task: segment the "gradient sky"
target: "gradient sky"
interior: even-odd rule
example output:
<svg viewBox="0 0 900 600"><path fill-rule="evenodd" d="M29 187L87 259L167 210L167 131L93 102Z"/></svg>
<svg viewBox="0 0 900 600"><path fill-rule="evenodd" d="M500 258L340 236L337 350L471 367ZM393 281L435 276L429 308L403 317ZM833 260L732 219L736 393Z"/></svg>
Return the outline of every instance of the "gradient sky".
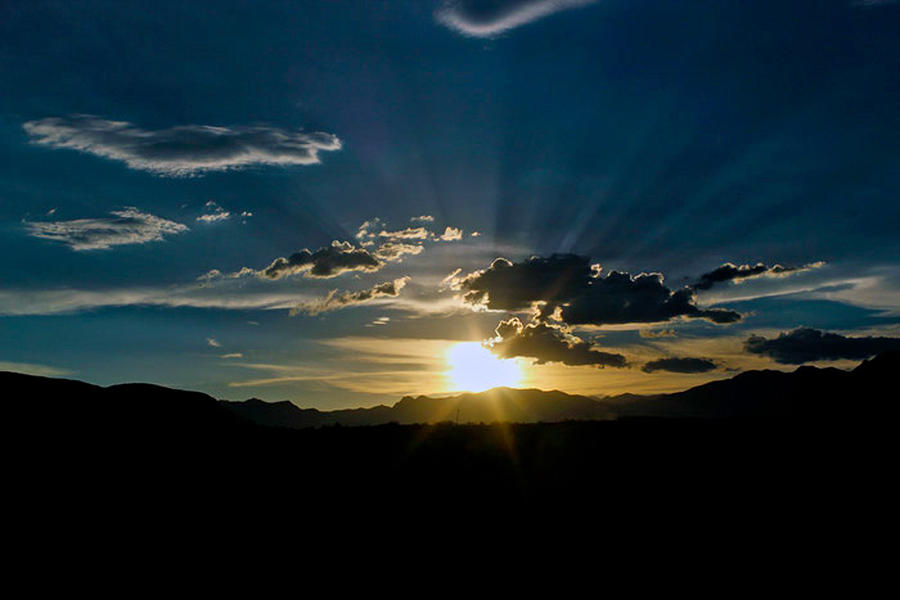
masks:
<svg viewBox="0 0 900 600"><path fill-rule="evenodd" d="M83 379L102 384L143 380L238 399L254 396L324 408L391 403L403 395L451 392L446 354L456 343L492 340L524 369L523 385L593 394L674 390L749 368L792 368L801 363L847 365L900 335L900 2L591 0L177 2L12 0L0 4L0 260L0 368ZM556 298L561 314L536 316L555 277L518 280L538 308L494 308L465 295L497 256L522 267L555 253L571 253L603 268L570 296ZM600 285L612 271L629 272L628 288L641 273L662 273L666 294L690 287L689 308L654 318L612 318ZM726 263L761 267L729 281L701 278ZM522 325L514 340L495 338L498 323L517 316ZM550 340L529 356L524 335L541 325ZM586 323L565 315L580 301L590 304ZM804 353L810 334L819 348L833 343L834 352ZM600 352L623 357L625 366L595 361ZM725 311L740 315L733 323L714 322ZM631 289L615 299L633 307ZM657 363L660 358L706 361Z"/></svg>

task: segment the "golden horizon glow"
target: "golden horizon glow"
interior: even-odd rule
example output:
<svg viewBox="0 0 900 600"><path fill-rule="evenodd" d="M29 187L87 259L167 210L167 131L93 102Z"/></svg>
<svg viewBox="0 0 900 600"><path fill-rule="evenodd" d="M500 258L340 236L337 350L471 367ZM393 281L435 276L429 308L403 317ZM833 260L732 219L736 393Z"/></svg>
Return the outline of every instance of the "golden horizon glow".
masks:
<svg viewBox="0 0 900 600"><path fill-rule="evenodd" d="M478 342L462 342L454 345L446 352L446 361L450 368L446 374L452 391L480 392L496 387L515 387L520 385L523 379L523 374L519 362L515 359L500 359L485 348Z"/></svg>

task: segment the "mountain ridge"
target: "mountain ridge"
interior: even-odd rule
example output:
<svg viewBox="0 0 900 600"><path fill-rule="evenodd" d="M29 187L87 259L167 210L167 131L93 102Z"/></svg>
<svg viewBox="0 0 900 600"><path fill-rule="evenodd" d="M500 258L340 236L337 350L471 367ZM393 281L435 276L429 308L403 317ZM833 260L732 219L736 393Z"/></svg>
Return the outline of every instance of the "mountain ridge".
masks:
<svg viewBox="0 0 900 600"><path fill-rule="evenodd" d="M251 425L297 429L338 425L351 426L453 422L457 423L604 421L645 417L668 418L721 418L742 417L837 418L851 408L868 411L896 411L884 392L894 384L894 375L900 368L900 352L890 352L868 359L851 370L802 366L790 372L771 370L746 371L728 379L714 381L677 392L651 395L625 394L596 398L553 390L498 388L476 393L470 392L447 396L407 395L392 405L326 411L300 407L289 401L266 402L255 397L244 401L217 400L207 394L142 383L128 383L103 387L81 381L0 372L0 384L6 389L27 390L24 397L41 399L36 406L29 402L7 403L6 411L15 418L58 425L88 419L100 427L117 428L123 423L135 423L145 428L160 427L188 432L194 429L234 429Z"/></svg>
<svg viewBox="0 0 900 600"><path fill-rule="evenodd" d="M900 353L892 352L871 358L849 371L830 367L801 366L793 371L763 370L746 371L727 379L709 382L677 392L647 395L628 393L597 398L551 390L496 388L483 392L434 397L426 395L406 396L392 406L381 405L366 409L343 409L332 411L300 408L288 401L280 402L277 410L288 412L290 416L279 423L268 403L225 402L231 411L255 423L299 428L329 425L360 425L428 423L447 421L466 423L515 422L525 423L576 420L612 420L637 417L694 418L764 417L833 416L845 408L849 396L864 394L861 403L872 409L871 398L878 395L893 371L900 368Z"/></svg>

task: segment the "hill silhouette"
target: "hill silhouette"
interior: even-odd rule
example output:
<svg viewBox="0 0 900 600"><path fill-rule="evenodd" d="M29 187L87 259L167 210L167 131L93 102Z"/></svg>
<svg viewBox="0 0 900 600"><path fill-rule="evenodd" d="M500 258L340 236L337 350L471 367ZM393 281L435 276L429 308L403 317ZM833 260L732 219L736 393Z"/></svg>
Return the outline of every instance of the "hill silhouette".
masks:
<svg viewBox="0 0 900 600"><path fill-rule="evenodd" d="M299 428L335 425L355 426L389 424L419 424L447 422L472 423L512 422L520 423L553 422L569 420L609 420L616 416L594 398L561 392L500 387L478 393L465 393L448 397L406 396L392 406L382 405L368 408L321 411L314 409L302 409L287 401L269 403L256 399L240 402L224 402L225 406L237 415L258 424Z"/></svg>
<svg viewBox="0 0 900 600"><path fill-rule="evenodd" d="M311 521L296 511L340 511L342 523L355 516L368 525L391 514L407 518L425 512L429 524L466 510L495 518L516 514L521 518L549 502L580 505L593 519L625 514L641 520L664 509L674 514L725 518L742 505L746 515L761 515L759 507L772 506L784 515L789 508L770 499L811 507L840 490L877 490L891 449L898 353L872 358L851 371L802 367L791 373L757 370L674 394L596 398L535 390L500 389L445 398L407 397L390 407L328 412L298 408L289 403L221 402L205 394L142 384L101 387L76 381L0 373L0 384L5 391L3 437L13 510L39 515L41 525L54 530L94 520L134 523L137 516L147 529L170 522L208 520L216 530L233 525L236 518L278 530L291 524L305 527ZM501 411L513 424L471 425L467 421L496 421Z"/></svg>
<svg viewBox="0 0 900 600"><path fill-rule="evenodd" d="M288 401L270 403L257 399L240 402L223 402L228 409L240 417L261 425L301 428L334 425L358 426L393 423L404 424L452 422L467 423L513 422L520 423L557 422L572 420L612 420L631 417L694 418L760 417L777 418L825 418L841 416L855 402L858 409L869 411L894 409L885 393L890 377L900 366L900 353L894 352L881 355L864 362L851 371L803 366L791 372L770 370L748 371L725 380L715 381L675 393L648 395L628 394L599 398L568 394L554 390L495 388L481 393L467 393L445 397L407 396L392 406L326 411L300 408Z"/></svg>

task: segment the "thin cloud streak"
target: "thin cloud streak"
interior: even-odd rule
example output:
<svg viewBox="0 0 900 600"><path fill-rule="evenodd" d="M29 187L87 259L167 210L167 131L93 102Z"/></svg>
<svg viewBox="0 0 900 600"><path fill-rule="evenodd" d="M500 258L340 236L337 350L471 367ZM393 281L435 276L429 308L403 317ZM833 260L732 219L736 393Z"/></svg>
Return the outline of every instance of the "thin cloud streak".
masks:
<svg viewBox="0 0 900 600"><path fill-rule="evenodd" d="M163 240L165 236L178 234L188 231L188 226L143 212L133 206L125 209L111 212L112 217L63 221L28 222L26 226L30 234L34 237L56 241L66 244L76 251L109 249L113 246L144 243Z"/></svg>
<svg viewBox="0 0 900 600"><path fill-rule="evenodd" d="M199 175L207 172L237 169L258 165L295 166L318 164L320 152L341 150L341 140L331 133L290 130L270 126L234 127L188 125L156 130L145 130L129 122L109 120L90 115L76 115L68 117L52 117L25 122L23 128L34 144L57 149L70 149L125 163L130 168L149 172L156 175L173 177Z"/></svg>
<svg viewBox="0 0 900 600"><path fill-rule="evenodd" d="M436 20L446 26L466 36L487 38L496 36L510 30L527 24L563 10L595 4L596 0L522 0L505 2L498 8L476 0L457 0L452 2L445 2L443 7L436 12Z"/></svg>

